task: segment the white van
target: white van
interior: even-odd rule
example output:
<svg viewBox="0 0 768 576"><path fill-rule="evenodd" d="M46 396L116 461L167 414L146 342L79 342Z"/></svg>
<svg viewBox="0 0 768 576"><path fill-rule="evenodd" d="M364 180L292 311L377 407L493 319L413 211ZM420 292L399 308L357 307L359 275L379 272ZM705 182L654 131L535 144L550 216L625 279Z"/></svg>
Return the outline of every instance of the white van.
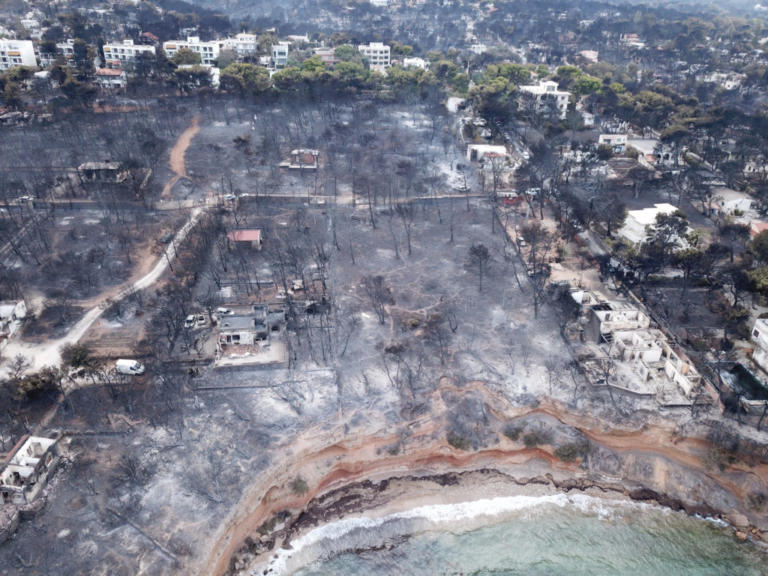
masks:
<svg viewBox="0 0 768 576"><path fill-rule="evenodd" d="M139 362L135 360L127 359L117 359L115 367L116 372L121 374L132 375L139 375L144 373L145 369L144 365Z"/></svg>

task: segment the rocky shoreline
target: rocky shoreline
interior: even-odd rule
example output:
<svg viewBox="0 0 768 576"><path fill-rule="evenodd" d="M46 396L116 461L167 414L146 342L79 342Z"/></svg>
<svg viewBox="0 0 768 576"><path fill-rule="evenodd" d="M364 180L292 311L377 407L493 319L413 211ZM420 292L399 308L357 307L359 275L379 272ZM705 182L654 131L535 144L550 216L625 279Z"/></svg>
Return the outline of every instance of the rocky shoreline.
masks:
<svg viewBox="0 0 768 576"><path fill-rule="evenodd" d="M317 527L350 516L383 516L434 500L439 503L470 501L494 495L536 495L577 492L614 500L633 501L652 504L693 515L721 520L730 526L736 539L743 542L749 540L768 553L768 532L751 525L744 515L715 509L707 504L692 505L672 496L642 487L628 488L620 484L569 477L555 478L552 473L530 476L515 476L495 468L479 469L432 474L395 476L378 480L362 480L331 489L313 498L297 514L285 509L261 526L260 535L249 536L230 561L228 576L243 576L247 574L269 574L268 561L277 548L291 549L291 541Z"/></svg>

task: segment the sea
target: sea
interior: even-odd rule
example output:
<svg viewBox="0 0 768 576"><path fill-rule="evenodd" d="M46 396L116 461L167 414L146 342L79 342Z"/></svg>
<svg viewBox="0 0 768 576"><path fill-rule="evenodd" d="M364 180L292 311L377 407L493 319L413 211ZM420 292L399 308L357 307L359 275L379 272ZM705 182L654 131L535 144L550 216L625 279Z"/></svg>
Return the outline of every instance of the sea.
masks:
<svg viewBox="0 0 768 576"><path fill-rule="evenodd" d="M719 575L760 576L768 574L768 557L755 544L738 542L729 528L721 521L691 516L654 505L578 494L553 494L542 496L515 496L484 499L464 503L425 506L387 516L346 518L318 527L295 539L290 550L281 549L272 557L270 574L293 574L297 576L375 575L494 575L607 575L689 575L694 576Z"/></svg>

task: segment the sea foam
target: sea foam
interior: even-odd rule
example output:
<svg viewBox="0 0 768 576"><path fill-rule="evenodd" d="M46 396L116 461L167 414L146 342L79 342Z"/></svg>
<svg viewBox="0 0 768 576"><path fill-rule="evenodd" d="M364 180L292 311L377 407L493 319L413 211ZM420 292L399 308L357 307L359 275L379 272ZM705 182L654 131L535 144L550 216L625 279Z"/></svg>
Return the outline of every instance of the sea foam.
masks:
<svg viewBox="0 0 768 576"><path fill-rule="evenodd" d="M276 576L291 573L299 568L315 561L348 551L375 547L410 534L443 529L462 532L521 513L534 513L537 508L544 506L567 507L576 509L583 513L594 514L601 518L608 518L625 513L629 510L637 511L651 509L668 511L658 505L622 500L614 500L582 494L557 493L543 496L532 496L522 495L484 499L448 504L427 505L377 518L367 517L344 518L315 528L291 541L291 549L280 549L270 561L268 567L269 573ZM263 566L258 570L251 571L252 576L262 573Z"/></svg>

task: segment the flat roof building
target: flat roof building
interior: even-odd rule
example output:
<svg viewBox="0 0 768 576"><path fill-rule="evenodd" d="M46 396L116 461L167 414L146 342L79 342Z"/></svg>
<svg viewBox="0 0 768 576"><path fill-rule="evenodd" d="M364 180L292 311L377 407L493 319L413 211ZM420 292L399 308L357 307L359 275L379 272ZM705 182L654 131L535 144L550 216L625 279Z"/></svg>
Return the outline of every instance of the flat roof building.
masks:
<svg viewBox="0 0 768 576"><path fill-rule="evenodd" d="M190 36L185 40L174 40L163 42L163 49L168 57L171 58L181 49L188 49L200 55L202 65L213 65L218 57L220 50L219 42L202 42L198 36Z"/></svg>
<svg viewBox="0 0 768 576"><path fill-rule="evenodd" d="M8 70L20 66L37 67L37 61L33 44L31 40L22 40L0 39L0 70Z"/></svg>

